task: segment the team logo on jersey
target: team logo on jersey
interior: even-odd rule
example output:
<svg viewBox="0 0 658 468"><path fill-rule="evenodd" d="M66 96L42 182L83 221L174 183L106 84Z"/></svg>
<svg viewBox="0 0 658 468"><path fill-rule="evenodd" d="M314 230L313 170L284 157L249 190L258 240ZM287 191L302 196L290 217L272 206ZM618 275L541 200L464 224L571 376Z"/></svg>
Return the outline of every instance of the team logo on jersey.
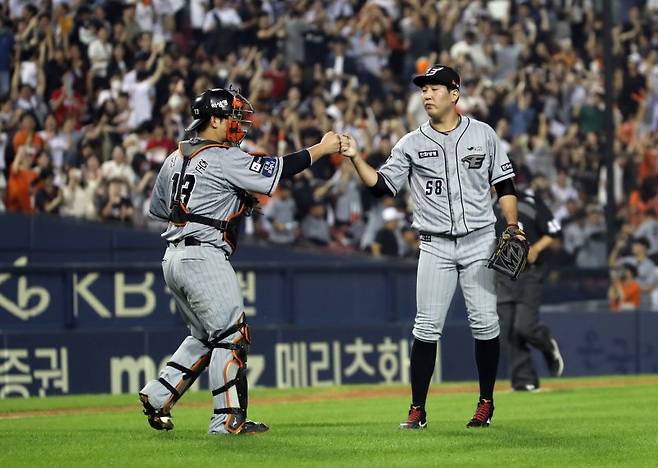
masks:
<svg viewBox="0 0 658 468"><path fill-rule="evenodd" d="M472 147L467 147L467 150L470 151L475 151L479 152L483 151L483 150L482 146L470 146Z"/></svg>
<svg viewBox="0 0 658 468"><path fill-rule="evenodd" d="M260 173L266 177L271 177L275 174L276 162L275 158L264 157L258 156L259 157L254 157L250 165L249 170L253 172Z"/></svg>
<svg viewBox="0 0 658 468"><path fill-rule="evenodd" d="M421 159L434 157L438 157L440 155L439 154L438 150L431 150L427 151L422 151L418 153L419 158Z"/></svg>
<svg viewBox="0 0 658 468"><path fill-rule="evenodd" d="M262 168L262 157L254 157L251 164L250 165L249 170L253 172L260 173L260 172Z"/></svg>
<svg viewBox="0 0 658 468"><path fill-rule="evenodd" d="M461 159L461 161L468 164L468 169L478 169L482 167L483 162L485 158L485 154L471 154Z"/></svg>
<svg viewBox="0 0 658 468"><path fill-rule="evenodd" d="M510 162L506 163L501 165L501 170L504 172L512 169L512 163Z"/></svg>
<svg viewBox="0 0 658 468"><path fill-rule="evenodd" d="M272 177L275 172L276 164L276 160L273 158L263 158L263 166L261 170L261 172L264 176L268 177Z"/></svg>

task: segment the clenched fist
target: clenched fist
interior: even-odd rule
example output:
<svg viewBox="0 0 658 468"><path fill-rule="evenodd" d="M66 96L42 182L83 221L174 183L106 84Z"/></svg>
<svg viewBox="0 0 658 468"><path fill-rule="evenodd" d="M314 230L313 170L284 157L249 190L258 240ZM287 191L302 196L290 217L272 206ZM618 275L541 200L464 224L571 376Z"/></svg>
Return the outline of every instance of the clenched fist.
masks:
<svg viewBox="0 0 658 468"><path fill-rule="evenodd" d="M341 140L339 135L333 131L329 131L323 136L320 143L322 146L325 154L331 154L335 153L340 152L341 146Z"/></svg>
<svg viewBox="0 0 658 468"><path fill-rule="evenodd" d="M341 154L346 157L352 159L357 156L357 147L356 142L352 136L348 135L341 135Z"/></svg>

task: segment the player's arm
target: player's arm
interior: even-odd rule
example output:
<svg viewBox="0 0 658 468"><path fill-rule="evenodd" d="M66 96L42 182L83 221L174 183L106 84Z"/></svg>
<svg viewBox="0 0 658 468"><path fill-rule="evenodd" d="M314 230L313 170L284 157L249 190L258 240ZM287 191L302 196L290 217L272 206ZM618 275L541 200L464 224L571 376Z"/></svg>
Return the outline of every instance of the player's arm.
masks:
<svg viewBox="0 0 658 468"><path fill-rule="evenodd" d="M290 177L308 168L313 162L326 155L339 152L341 145L341 138L335 132L327 132L319 143L308 148L282 157L260 156L251 155L236 147L230 148L228 156L220 159L225 179L231 184L244 190L269 195L273 193L282 177Z"/></svg>
<svg viewBox="0 0 658 468"><path fill-rule="evenodd" d="M354 166L357 173L364 184L375 197L381 197L385 195L391 196L395 196L394 188L388 185L384 175L375 169L363 159L358 156L357 146L353 136L348 136L348 140L347 145L343 147L341 153L346 157L350 158ZM409 168L401 168L406 171Z"/></svg>
<svg viewBox="0 0 658 468"><path fill-rule="evenodd" d="M282 158L281 178L286 178L290 177L306 169L323 156L340 152L342 144L347 144L347 137L339 135L333 132L327 132L323 137L320 142L306 149L293 153L287 155Z"/></svg>
<svg viewBox="0 0 658 468"><path fill-rule="evenodd" d="M487 146L490 155L489 174L489 183L494 186L499 197L499 204L508 228L511 230L518 230L518 201L513 181L514 173L513 168L508 156L504 150L500 140L492 129L488 127L489 136L487 139Z"/></svg>
<svg viewBox="0 0 658 468"><path fill-rule="evenodd" d="M498 199L502 214L508 226L513 225L518 225L518 201L515 187L512 179L510 177L495 184L494 186L498 195Z"/></svg>

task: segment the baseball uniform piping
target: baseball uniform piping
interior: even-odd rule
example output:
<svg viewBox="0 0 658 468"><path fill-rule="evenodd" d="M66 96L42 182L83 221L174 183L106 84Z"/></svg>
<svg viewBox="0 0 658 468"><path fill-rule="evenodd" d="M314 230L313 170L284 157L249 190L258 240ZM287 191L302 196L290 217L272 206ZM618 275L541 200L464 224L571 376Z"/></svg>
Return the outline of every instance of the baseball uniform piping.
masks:
<svg viewBox="0 0 658 468"><path fill-rule="evenodd" d="M420 132L431 141L440 147L443 153L446 178L446 187L448 194L448 200L450 216L450 235L452 235L453 225L453 221L454 217L453 212L451 200L451 194L448 174L448 169L447 156L445 150L442 145L433 139L422 130L422 127L419 127Z"/></svg>
<svg viewBox="0 0 658 468"><path fill-rule="evenodd" d="M277 176L279 176L279 181L280 179L280 175L281 169L282 167L280 163L279 158L275 158L276 160L277 168L276 166L277 172L278 173L274 175L274 179L270 188L267 194L271 196L273 190L276 182L277 182Z"/></svg>
<svg viewBox="0 0 658 468"><path fill-rule="evenodd" d="M463 202L463 195L461 183L460 178L460 167L457 152L458 145L461 139L466 132L470 125L470 118L467 117L467 123L466 127L462 133L457 140L455 147L455 152L456 170L458 178L459 189L460 193L460 202L462 207L463 217L463 221L467 234L469 231L466 222L466 211Z"/></svg>

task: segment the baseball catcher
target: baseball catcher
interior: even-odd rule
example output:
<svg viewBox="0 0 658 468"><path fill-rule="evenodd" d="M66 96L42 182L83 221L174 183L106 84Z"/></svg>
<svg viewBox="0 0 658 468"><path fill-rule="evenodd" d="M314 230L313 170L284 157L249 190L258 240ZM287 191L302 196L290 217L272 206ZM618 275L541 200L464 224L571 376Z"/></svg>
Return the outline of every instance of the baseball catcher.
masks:
<svg viewBox="0 0 658 468"><path fill-rule="evenodd" d="M168 156L157 177L151 197L150 212L153 217L169 222L163 235L168 245L163 260L163 272L166 283L190 332L156 378L148 382L139 394L149 425L156 430L170 430L174 427L171 414L172 408L207 367L213 400L213 410L208 429L209 434L238 434L261 433L269 430L267 424L247 419L248 400L247 359L251 338L245 318L242 292L230 260L237 247L238 227L241 218L250 214L256 204L251 192L270 196L276 189L281 179L290 178L304 170L321 157L341 151L341 137L333 132L327 132L320 142L310 147L282 157L254 156L241 150L239 146L252 124L253 108L247 99L232 89L214 88L205 91L193 101L191 109L194 120L186 130L193 138L179 142L179 148Z"/></svg>

